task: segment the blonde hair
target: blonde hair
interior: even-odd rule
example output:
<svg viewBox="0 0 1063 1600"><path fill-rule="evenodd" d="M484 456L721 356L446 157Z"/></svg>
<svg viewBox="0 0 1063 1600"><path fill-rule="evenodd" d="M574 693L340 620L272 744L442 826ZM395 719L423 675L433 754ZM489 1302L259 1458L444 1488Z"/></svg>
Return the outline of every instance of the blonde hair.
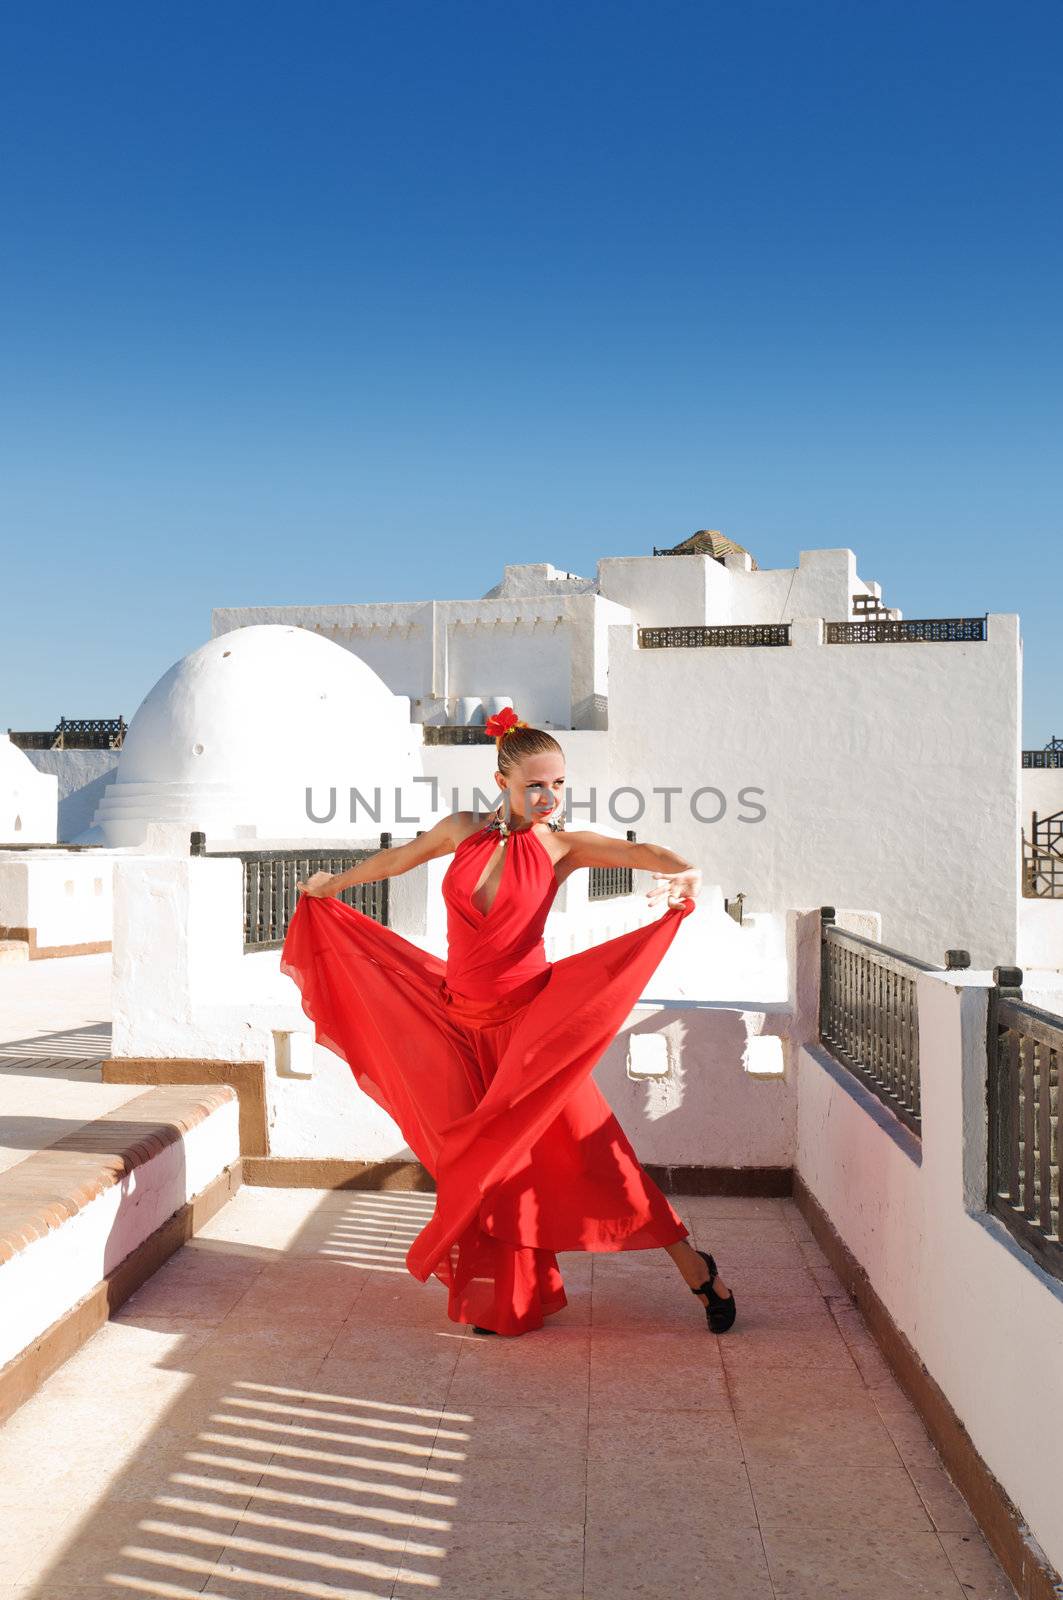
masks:
<svg viewBox="0 0 1063 1600"><path fill-rule="evenodd" d="M499 775L508 779L525 759L538 755L555 753L563 758L564 752L556 739L544 730L532 727L519 719L515 719L495 736ZM494 813L492 826L497 826L504 835L509 831L503 816L506 804L504 796ZM547 819L548 826L555 830L564 829L564 807L560 811Z"/></svg>
<svg viewBox="0 0 1063 1600"><path fill-rule="evenodd" d="M498 771L508 777L518 765L531 756L554 753L563 756L564 752L556 739L546 731L518 722L503 730L496 738Z"/></svg>

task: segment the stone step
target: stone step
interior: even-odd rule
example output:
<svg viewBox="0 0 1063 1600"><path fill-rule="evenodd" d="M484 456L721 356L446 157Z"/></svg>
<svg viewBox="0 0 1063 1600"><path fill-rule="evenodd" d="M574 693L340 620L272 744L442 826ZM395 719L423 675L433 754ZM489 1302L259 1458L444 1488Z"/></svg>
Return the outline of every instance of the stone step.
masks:
<svg viewBox="0 0 1063 1600"><path fill-rule="evenodd" d="M238 1096L230 1085L205 1083L161 1086L147 1090L20 1160L0 1175L0 1421L8 1415L108 1318L109 1313L232 1196L241 1181Z"/></svg>
<svg viewBox="0 0 1063 1600"><path fill-rule="evenodd" d="M20 962L25 962L29 960L29 945L26 941L14 940L0 940L0 964L14 964Z"/></svg>

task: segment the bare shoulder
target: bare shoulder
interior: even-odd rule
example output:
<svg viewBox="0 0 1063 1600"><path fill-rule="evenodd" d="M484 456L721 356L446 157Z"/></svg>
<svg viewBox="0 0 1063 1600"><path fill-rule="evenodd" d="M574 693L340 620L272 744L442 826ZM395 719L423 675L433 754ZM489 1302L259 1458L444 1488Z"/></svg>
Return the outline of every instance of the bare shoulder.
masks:
<svg viewBox="0 0 1063 1600"><path fill-rule="evenodd" d="M417 865L454 852L465 838L483 824L470 812L454 812L440 818L431 826L401 848L407 854L410 865Z"/></svg>
<svg viewBox="0 0 1063 1600"><path fill-rule="evenodd" d="M493 812L481 813L470 811L453 812L447 820L451 826L451 830L455 839L455 848L466 838L484 828L494 814Z"/></svg>

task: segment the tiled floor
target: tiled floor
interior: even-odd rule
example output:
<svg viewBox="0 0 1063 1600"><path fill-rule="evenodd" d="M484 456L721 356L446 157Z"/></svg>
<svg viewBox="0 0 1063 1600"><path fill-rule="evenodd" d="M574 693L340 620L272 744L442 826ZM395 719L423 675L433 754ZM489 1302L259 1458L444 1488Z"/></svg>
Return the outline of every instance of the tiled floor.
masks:
<svg viewBox="0 0 1063 1600"><path fill-rule="evenodd" d="M0 1171L10 1169L23 1159L143 1092L143 1085L103 1084L99 1062L111 1053L111 955L107 953L39 961L0 966Z"/></svg>
<svg viewBox="0 0 1063 1600"><path fill-rule="evenodd" d="M0 1430L0 1600L114 1600L129 1596L242 1600L440 1596L455 1600L665 1600L689 1594L740 1600L1014 1600L1012 1591L864 1327L789 1200L678 1199L700 1247L712 1249L740 1304L736 1326L718 1340L664 1252L561 1256L571 1304L542 1330L519 1339L483 1338L446 1321L442 1287L413 1281L403 1265L406 1246L431 1210L431 1196L245 1189Z"/></svg>

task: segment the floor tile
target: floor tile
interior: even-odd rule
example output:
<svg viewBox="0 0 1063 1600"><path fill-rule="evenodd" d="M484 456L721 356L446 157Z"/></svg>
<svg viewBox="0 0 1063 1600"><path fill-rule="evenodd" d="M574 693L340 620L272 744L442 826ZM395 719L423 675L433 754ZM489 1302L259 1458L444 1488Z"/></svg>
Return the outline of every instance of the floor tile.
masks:
<svg viewBox="0 0 1063 1600"><path fill-rule="evenodd" d="M396 1597L417 1597L428 1591L442 1600L583 1600L583 1523L567 1524L545 1515L536 1522L500 1520L468 1524L441 1533L432 1553L410 1551L404 1560L393 1592ZM612 1588L614 1600L622 1591Z"/></svg>
<svg viewBox="0 0 1063 1600"><path fill-rule="evenodd" d="M24 1529L21 1552L0 1559L0 1600L114 1600L119 1593L174 1600L278 1600L278 1596L416 1600L428 1590L449 1600L669 1600L686 1593L727 1595L729 1600L961 1600L1013 1600L1010 1589L910 1402L790 1201L686 1196L683 1212L698 1240L708 1240L739 1303L737 1324L717 1338L673 1266L656 1252L567 1253L559 1259L572 1304L527 1338L483 1339L448 1319L442 1286L411 1279L404 1253L435 1205L429 1196L244 1189L0 1429L0 1516ZM103 1441L86 1463L84 1440Z"/></svg>
<svg viewBox="0 0 1063 1600"><path fill-rule="evenodd" d="M935 1532L901 1530L894 1528L869 1528L863 1523L830 1523L799 1518L761 1519L760 1526L776 1600L962 1600L964 1592Z"/></svg>
<svg viewBox="0 0 1063 1600"><path fill-rule="evenodd" d="M968 1600L1017 1600L1015 1589L1005 1576L996 1558L980 1531L975 1528L967 1531L938 1530L941 1542Z"/></svg>
<svg viewBox="0 0 1063 1600"><path fill-rule="evenodd" d="M671 1600L680 1596L726 1596L728 1600L774 1600L760 1533L757 1527L713 1517L688 1524L680 1538L674 1525L657 1522L651 1501L633 1505L624 1519L611 1514L606 1522L587 1521L585 1600Z"/></svg>

